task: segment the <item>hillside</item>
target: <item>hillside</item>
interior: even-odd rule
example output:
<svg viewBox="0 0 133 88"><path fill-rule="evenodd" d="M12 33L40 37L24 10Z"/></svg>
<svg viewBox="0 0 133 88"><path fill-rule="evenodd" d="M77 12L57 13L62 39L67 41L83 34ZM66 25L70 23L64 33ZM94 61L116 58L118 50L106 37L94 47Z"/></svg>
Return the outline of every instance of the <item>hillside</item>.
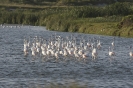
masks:
<svg viewBox="0 0 133 88"><path fill-rule="evenodd" d="M0 5L0 24L5 24L3 23L10 24L19 24L28 25L45 26L49 30L57 31L72 32L95 34L107 35L116 36L133 37L133 11L132 0L83 0L1 0ZM106 5L106 6L103 7L103 5ZM98 6L101 5L102 5L102 6Z"/></svg>
<svg viewBox="0 0 133 88"><path fill-rule="evenodd" d="M63 6L61 5L66 6L76 6L91 5L98 5L107 4L111 4L117 2L133 2L133 0L1 0L0 4L2 5L3 4L9 4L7 5L12 4L22 4L27 5L25 4L32 5L47 6Z"/></svg>

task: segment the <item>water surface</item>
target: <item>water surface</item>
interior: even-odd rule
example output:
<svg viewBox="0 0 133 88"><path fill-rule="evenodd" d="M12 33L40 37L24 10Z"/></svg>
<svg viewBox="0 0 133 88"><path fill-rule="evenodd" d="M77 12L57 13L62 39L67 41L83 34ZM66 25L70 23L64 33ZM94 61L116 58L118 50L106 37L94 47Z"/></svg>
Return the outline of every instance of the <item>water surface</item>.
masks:
<svg viewBox="0 0 133 88"><path fill-rule="evenodd" d="M0 87L3 88L21 88L19 87L26 88L39 87L44 88L50 84L52 83L60 85L67 85L73 83L77 83L84 86L98 88L132 88L133 86L133 61L129 56L129 46L132 45L133 47L133 39L131 38L115 37L115 47L114 51L116 52L116 56L112 60L108 55L108 48L111 44L112 41L114 37L110 36L104 36L88 34L59 32L56 32L56 34L61 36L63 37L70 36L71 34L77 37L82 37L87 40L87 39L95 37L96 38L100 37L100 41L102 42L102 49L98 51L98 58L96 61L92 61L90 56L88 59L89 59L87 63L75 61L63 62L54 62L50 61L44 62L40 59L33 61L31 56L24 57L23 52L23 41L26 36L27 39L30 35L31 37L40 36L44 38L49 38L51 34L54 34L55 32L51 31L47 31L44 27L33 26L9 27L4 27L4 29L1 25L0 30Z"/></svg>

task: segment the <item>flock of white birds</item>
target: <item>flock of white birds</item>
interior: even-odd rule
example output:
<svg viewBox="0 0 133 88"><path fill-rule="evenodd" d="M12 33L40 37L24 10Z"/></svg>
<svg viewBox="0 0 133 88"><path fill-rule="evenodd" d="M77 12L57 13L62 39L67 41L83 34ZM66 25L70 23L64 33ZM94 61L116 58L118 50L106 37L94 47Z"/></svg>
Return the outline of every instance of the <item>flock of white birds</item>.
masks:
<svg viewBox="0 0 133 88"><path fill-rule="evenodd" d="M92 58L90 59L94 60L98 58L98 52L102 47L101 40L100 42L100 37L96 38L91 38L93 39L86 40L83 38L78 38L72 35L68 36L67 36L64 38L59 35L57 35L56 33L52 35L47 39L45 39L41 37L35 36L34 38L28 37L30 38L24 38L24 56L28 56L29 54L34 58L41 57L45 59L54 58L56 60L61 59L59 58L66 59L73 59L71 58L78 60L83 60L83 61L89 58ZM114 48L115 46L115 37L109 47L108 53L109 57L111 57L115 56ZM132 52L131 52L128 54L132 57L133 56Z"/></svg>
<svg viewBox="0 0 133 88"><path fill-rule="evenodd" d="M65 38L60 36L55 33L56 34L51 35L48 39L45 39L41 37L36 36L33 38L24 38L24 47L23 52L24 50L24 56L29 56L27 55L31 54L33 58L41 57L45 59L54 58L57 60L61 58L73 58L79 60L84 60L88 58L92 58L92 60L94 60L98 58L98 52L102 47L101 40L100 42L100 37L96 38L91 38L93 39L86 40L82 38L78 38L72 35L70 36L66 36ZM115 42L115 38L114 38L111 44L111 46L109 46L108 53L109 57L111 57L115 56L115 50L114 52ZM22 28L20 27L24 25L2 25L1 23L1 27L6 28L4 27L15 28ZM129 54L130 58L133 58L132 46L130 46L130 50ZM30 26L29 27L30 29Z"/></svg>

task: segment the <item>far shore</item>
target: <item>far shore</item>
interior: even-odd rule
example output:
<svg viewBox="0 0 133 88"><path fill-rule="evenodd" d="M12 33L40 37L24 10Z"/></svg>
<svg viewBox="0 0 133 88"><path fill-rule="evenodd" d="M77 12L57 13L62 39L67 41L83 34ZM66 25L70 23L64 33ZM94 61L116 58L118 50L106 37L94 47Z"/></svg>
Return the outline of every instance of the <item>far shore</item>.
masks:
<svg viewBox="0 0 133 88"><path fill-rule="evenodd" d="M5 24L0 24L2 26L31 26L29 25L18 24L9 24L3 23Z"/></svg>

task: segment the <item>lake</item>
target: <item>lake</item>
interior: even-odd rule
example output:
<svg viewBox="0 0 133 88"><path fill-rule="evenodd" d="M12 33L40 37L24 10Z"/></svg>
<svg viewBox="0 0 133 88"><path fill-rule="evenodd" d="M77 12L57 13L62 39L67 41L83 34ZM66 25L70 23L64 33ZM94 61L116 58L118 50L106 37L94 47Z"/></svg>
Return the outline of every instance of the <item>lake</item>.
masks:
<svg viewBox="0 0 133 88"><path fill-rule="evenodd" d="M133 59L129 57L129 54L130 50L129 46L133 45L133 38L126 38L120 37L106 36L89 34L75 33L62 32L48 31L45 27L35 26L23 26L19 25L19 27L13 25L12 27L6 26L5 27L1 26L0 27L0 88L46 88L50 85L67 86L64 88L66 88L70 87L67 85L71 85L75 84L87 88L132 88L133 86ZM29 36L32 38L36 36L41 36L41 37L46 39L50 38L50 35L56 34L62 37L70 36L73 35L73 36L87 40L91 38L95 38L98 39L99 37L102 45L102 49L98 50L98 57L94 62L91 57L86 58L88 62L70 60L68 61L57 61L59 62L53 61L42 61L42 59L38 57L36 60L32 60L32 56L30 55L26 57L24 55L23 50L24 38L29 38ZM115 38L115 46L114 51L116 55L112 58L109 57L108 52L108 47L112 45L111 44L114 38Z"/></svg>

